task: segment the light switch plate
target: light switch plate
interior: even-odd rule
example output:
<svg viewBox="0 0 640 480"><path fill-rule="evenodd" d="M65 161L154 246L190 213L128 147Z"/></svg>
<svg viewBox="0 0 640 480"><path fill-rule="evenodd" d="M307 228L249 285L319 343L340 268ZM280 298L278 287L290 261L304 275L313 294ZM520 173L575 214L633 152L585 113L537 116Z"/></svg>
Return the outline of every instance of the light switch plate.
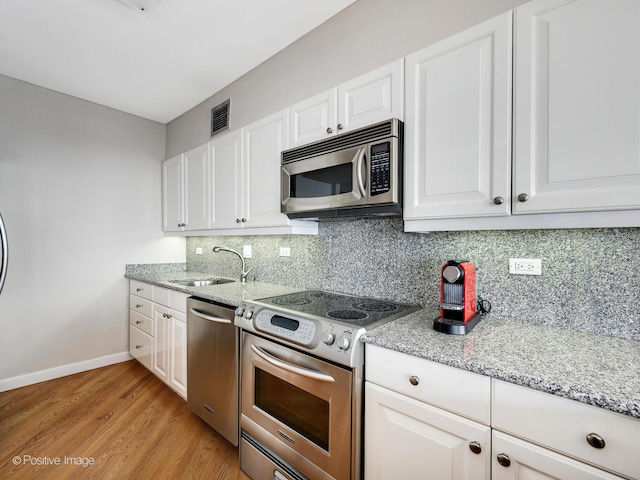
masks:
<svg viewBox="0 0 640 480"><path fill-rule="evenodd" d="M252 246L250 245L244 245L243 247L242 256L245 258L252 258Z"/></svg>

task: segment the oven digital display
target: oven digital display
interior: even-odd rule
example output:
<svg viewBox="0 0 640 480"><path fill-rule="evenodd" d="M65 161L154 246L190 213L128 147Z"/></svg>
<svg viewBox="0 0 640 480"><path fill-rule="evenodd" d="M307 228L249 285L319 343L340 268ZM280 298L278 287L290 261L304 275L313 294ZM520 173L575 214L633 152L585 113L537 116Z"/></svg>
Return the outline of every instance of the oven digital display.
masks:
<svg viewBox="0 0 640 480"><path fill-rule="evenodd" d="M271 324L288 330L295 331L299 328L300 322L296 320L290 318L274 315L271 319Z"/></svg>

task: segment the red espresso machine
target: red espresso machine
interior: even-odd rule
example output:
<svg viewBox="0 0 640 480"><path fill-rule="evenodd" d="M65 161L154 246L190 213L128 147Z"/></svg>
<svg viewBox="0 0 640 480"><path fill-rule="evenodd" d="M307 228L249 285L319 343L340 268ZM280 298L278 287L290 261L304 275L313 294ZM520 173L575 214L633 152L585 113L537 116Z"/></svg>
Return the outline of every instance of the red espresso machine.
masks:
<svg viewBox="0 0 640 480"><path fill-rule="evenodd" d="M476 285L476 267L469 261L458 262L450 259L443 266L441 272L440 299L440 316L434 320L433 328L437 331L450 334L465 334L472 330L480 320L481 314L477 310Z"/></svg>

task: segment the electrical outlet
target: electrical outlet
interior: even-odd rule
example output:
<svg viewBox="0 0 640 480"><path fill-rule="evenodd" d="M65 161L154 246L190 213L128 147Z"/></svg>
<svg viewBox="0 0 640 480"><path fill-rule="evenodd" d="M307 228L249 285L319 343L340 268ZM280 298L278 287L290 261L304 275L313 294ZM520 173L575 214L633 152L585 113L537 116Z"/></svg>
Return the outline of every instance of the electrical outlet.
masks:
<svg viewBox="0 0 640 480"><path fill-rule="evenodd" d="M245 258L252 258L252 246L250 245L244 245L243 247L242 256Z"/></svg>
<svg viewBox="0 0 640 480"><path fill-rule="evenodd" d="M519 275L542 275L541 268L541 259L509 259L509 273Z"/></svg>
<svg viewBox="0 0 640 480"><path fill-rule="evenodd" d="M202 247L196 247L195 252L197 255L201 255L203 254L203 250Z"/></svg>
<svg viewBox="0 0 640 480"><path fill-rule="evenodd" d="M280 256L283 257L289 257L291 253L290 248L291 247L280 247Z"/></svg>

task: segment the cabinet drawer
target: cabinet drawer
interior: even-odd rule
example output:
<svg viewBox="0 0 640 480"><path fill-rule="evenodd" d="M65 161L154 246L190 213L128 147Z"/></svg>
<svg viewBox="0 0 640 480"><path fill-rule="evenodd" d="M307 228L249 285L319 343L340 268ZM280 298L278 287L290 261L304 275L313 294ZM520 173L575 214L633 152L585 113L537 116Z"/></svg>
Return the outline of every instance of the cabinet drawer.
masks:
<svg viewBox="0 0 640 480"><path fill-rule="evenodd" d="M130 295L130 310L137 312L148 317L152 317L152 302L144 298L134 295Z"/></svg>
<svg viewBox="0 0 640 480"><path fill-rule="evenodd" d="M618 474L626 475L635 478L640 478L640 458L637 454L636 440L640 439L640 420L574 401L494 379L492 410L492 424L494 428L518 436ZM596 434L604 440L604 448L595 448L586 440L589 434Z"/></svg>
<svg viewBox="0 0 640 480"><path fill-rule="evenodd" d="M135 280L130 280L130 294L150 300L152 299L152 285Z"/></svg>
<svg viewBox="0 0 640 480"><path fill-rule="evenodd" d="M490 393L491 381L489 377L451 367L402 353L371 345L366 345L366 380L398 392L475 420L486 425L490 425Z"/></svg>
<svg viewBox="0 0 640 480"><path fill-rule="evenodd" d="M130 354L134 357L147 368L150 370L152 369L152 337L130 324Z"/></svg>
<svg viewBox="0 0 640 480"><path fill-rule="evenodd" d="M186 301L189 295L181 292L174 291L170 291L170 302L169 306L171 309L176 310L183 313L187 313Z"/></svg>
<svg viewBox="0 0 640 480"><path fill-rule="evenodd" d="M152 300L156 303L168 307L170 306L170 294L171 290L163 287L153 286L153 293Z"/></svg>
<svg viewBox="0 0 640 480"><path fill-rule="evenodd" d="M149 335L153 337L153 329L152 318L148 317L137 312L133 310L130 310L130 324L135 327L143 331Z"/></svg>

